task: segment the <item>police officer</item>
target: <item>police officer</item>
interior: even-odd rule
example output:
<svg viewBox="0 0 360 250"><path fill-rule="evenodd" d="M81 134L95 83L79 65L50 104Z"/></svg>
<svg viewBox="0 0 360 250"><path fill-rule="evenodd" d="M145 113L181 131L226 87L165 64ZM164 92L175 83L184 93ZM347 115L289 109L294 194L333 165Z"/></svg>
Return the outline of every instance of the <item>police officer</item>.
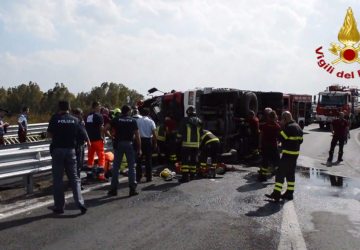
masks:
<svg viewBox="0 0 360 250"><path fill-rule="evenodd" d="M208 130L203 130L203 134L201 134L201 138L200 151L200 156L201 160L200 165L202 171L206 171L207 167L207 158L209 157L211 158L212 166L215 167L217 166L217 156L218 150L220 146L220 142L218 138Z"/></svg>
<svg viewBox="0 0 360 250"><path fill-rule="evenodd" d="M5 122L2 120L8 112L8 111L1 108L0 109L0 145L4 145L5 144L3 136L5 135L7 131L7 127L9 126L9 123Z"/></svg>
<svg viewBox="0 0 360 250"><path fill-rule="evenodd" d="M153 157L157 157L157 163L161 165L166 163L166 135L165 128L164 124L160 123L158 123L156 127L157 141L158 149L158 153L154 154L153 153Z"/></svg>
<svg viewBox="0 0 360 250"><path fill-rule="evenodd" d="M178 130L177 137L182 141L181 156L181 167L182 177L179 182L189 182L189 171L190 173L190 179L193 180L195 176L196 170L196 158L198 153L200 138L200 134L203 134L202 123L201 119L196 116L196 112L194 106L189 106L186 111L187 117L182 118Z"/></svg>
<svg viewBox="0 0 360 250"><path fill-rule="evenodd" d="M75 151L76 152L77 170L77 174L81 183L81 176L80 174L84 164L85 144L86 142L89 148L91 145L91 143L87 135L87 133L83 134L84 133L80 133L77 135ZM82 117L83 113L81 109L78 108L73 110L73 114L78 120L80 125L80 127L81 125L86 133L85 124ZM81 184L81 190L85 189L84 188Z"/></svg>
<svg viewBox="0 0 360 250"><path fill-rule="evenodd" d="M332 162L333 158L333 155L336 144L339 142L339 148L338 157L337 161L340 162L344 160L342 158L343 154L343 150L345 137L349 132L348 122L344 119L344 114L345 113L341 112L339 114L339 118L334 120L330 126L333 137L331 143L329 154L328 163Z"/></svg>
<svg viewBox="0 0 360 250"><path fill-rule="evenodd" d="M129 197L139 194L136 190L137 184L135 174L135 156L140 157L142 153L141 148L141 143L139 131L137 123L135 119L131 117L131 109L129 105L124 105L121 109L122 116L114 119L104 127L104 134L112 128L116 131L114 147L114 153L113 170L111 184L111 188L108 192L108 195L113 196L117 196L117 192L119 171L120 166L122 162L123 155L125 154L127 159L128 164L129 176ZM133 142L134 135L137 143L136 147L137 149L137 153L135 153Z"/></svg>
<svg viewBox="0 0 360 250"><path fill-rule="evenodd" d="M77 174L77 166L75 149L76 145L76 139L79 134L86 136L84 128L79 124L78 119L70 115L69 116L70 104L68 101L59 101L59 113L52 116L49 123L47 131L48 133L48 137L52 137L52 142L50 147L50 151L52 158L52 168L54 192L54 201L55 205L53 212L57 214L63 214L64 210L65 202L63 186L63 174L65 169L68 180L72 185L73 197L82 214L86 213L87 209L84 204L84 201L81 192L81 187L80 180Z"/></svg>
<svg viewBox="0 0 360 250"><path fill-rule="evenodd" d="M266 194L266 197L279 201L280 198L285 199L292 200L294 191L295 181L295 172L297 160L300 152L300 146L303 141L303 132L299 125L294 121L290 112L286 111L282 115L284 127L281 131L278 136L279 141L281 141L282 145L282 156L280 160L278 168L276 172L275 182L275 186L273 192L269 195ZM285 177L287 182L287 190L282 196L281 194L284 181Z"/></svg>
<svg viewBox="0 0 360 250"><path fill-rule="evenodd" d="M278 146L278 141L277 136L281 129L280 125L276 121L277 117L275 111L270 111L268 115L268 121L261 126L261 132L260 134L262 150L262 167L258 176L259 181L267 181L267 175L268 169L272 164L276 168L278 165L280 157Z"/></svg>
<svg viewBox="0 0 360 250"><path fill-rule="evenodd" d="M21 143L25 143L26 142L27 130L27 116L29 112L29 109L26 105L22 110L22 114L19 116L18 121L19 128L18 131L19 142Z"/></svg>

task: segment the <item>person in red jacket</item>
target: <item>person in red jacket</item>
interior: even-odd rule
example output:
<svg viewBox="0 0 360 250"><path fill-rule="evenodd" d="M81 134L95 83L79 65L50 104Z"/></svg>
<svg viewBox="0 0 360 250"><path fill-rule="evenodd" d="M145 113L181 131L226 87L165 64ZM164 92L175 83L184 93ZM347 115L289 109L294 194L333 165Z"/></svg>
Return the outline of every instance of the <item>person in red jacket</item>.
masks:
<svg viewBox="0 0 360 250"><path fill-rule="evenodd" d="M349 132L348 122L344 118L344 114L345 113L341 112L339 114L339 118L334 120L330 126L333 137L331 143L329 154L328 163L332 162L333 158L334 150L337 143L338 141L339 143L339 149L337 162L340 162L344 160L342 158L343 154L343 149L344 145L345 137Z"/></svg>
<svg viewBox="0 0 360 250"><path fill-rule="evenodd" d="M262 167L260 173L258 177L259 181L267 181L267 175L268 169L272 164L276 168L279 162L280 158L278 147L278 141L277 137L282 127L276 122L277 117L275 111L271 111L268 115L268 121L261 126L260 138L261 142L262 154Z"/></svg>

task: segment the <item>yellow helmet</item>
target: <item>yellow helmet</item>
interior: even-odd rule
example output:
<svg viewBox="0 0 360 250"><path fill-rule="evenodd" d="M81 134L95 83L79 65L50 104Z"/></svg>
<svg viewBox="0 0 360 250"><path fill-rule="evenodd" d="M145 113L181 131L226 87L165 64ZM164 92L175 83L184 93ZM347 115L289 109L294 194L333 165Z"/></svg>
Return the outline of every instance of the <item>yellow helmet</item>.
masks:
<svg viewBox="0 0 360 250"><path fill-rule="evenodd" d="M174 178L175 174L176 173L172 172L167 168L165 169L164 170L160 172L159 177L166 181L172 180Z"/></svg>

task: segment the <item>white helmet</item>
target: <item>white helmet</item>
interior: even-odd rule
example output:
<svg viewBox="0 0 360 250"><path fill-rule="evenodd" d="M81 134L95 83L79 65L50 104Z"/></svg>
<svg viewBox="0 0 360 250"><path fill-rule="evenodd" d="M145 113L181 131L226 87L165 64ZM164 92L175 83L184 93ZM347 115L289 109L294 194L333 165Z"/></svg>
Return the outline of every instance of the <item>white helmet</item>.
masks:
<svg viewBox="0 0 360 250"><path fill-rule="evenodd" d="M168 168L166 168L160 172L159 177L164 180L167 181L171 180L175 177L176 173L175 172L171 172Z"/></svg>

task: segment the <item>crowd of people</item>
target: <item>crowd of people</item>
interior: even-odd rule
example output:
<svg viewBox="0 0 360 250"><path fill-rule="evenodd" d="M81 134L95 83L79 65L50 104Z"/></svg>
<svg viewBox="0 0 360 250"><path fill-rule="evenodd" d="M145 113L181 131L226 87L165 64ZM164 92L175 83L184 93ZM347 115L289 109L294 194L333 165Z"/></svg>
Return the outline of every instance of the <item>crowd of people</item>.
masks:
<svg viewBox="0 0 360 250"><path fill-rule="evenodd" d="M109 181L104 172L106 138L111 138L114 156L111 181L108 196L117 196L119 170L125 157L127 162L129 181L129 197L139 195L136 189L143 176L142 166L144 165L146 182L152 182L152 165L154 161L161 164L175 164L180 156L180 167L182 175L178 182L185 183L197 177L203 177L209 167L215 168L218 163L218 151L220 144L219 138L203 127L203 122L197 115L194 107L190 106L186 111L186 115L177 125L170 112L166 117L163 124L156 124L150 116L150 110L143 107L140 114L138 108L124 105L121 109L117 108L111 111L97 102L92 102L92 111L88 114L84 115L81 109L71 109L69 101L60 101L58 112L51 117L47 131L48 135L52 140L50 147L50 151L52 158L52 170L54 186L54 213L60 214L64 213L65 200L63 186L63 175L65 171L72 189L75 202L84 215L87 210L81 192L82 188L80 172L86 166L87 179L96 178L100 180ZM303 141L303 131L293 119L291 113L284 112L279 120L275 112L268 107L265 111L266 121L260 123L254 112L250 111L246 119L233 117L236 121L248 123L253 138L252 143L253 156L255 159L262 155L262 165L259 172L259 181L266 181L268 171L273 167L272 171L275 175L275 186L273 192L266 196L277 201L281 199L293 199L296 163L300 152L300 146ZM342 161L342 149L348 129L348 124L344 118L344 114L340 113L339 119L335 120L332 125L333 139L331 146L329 160L332 160L332 154L337 141L341 142L338 161ZM24 107L23 112L18 119L19 131L19 137L26 135L28 107ZM0 119L0 134L9 125ZM285 177L287 182L287 191L282 194ZM87 163L84 162L85 147L88 148ZM200 164L200 172L197 174L197 156ZM4 116L5 111L0 108L0 118ZM97 165L94 164L95 154L97 155ZM181 155L177 155L179 144ZM282 148L280 157L279 142Z"/></svg>

